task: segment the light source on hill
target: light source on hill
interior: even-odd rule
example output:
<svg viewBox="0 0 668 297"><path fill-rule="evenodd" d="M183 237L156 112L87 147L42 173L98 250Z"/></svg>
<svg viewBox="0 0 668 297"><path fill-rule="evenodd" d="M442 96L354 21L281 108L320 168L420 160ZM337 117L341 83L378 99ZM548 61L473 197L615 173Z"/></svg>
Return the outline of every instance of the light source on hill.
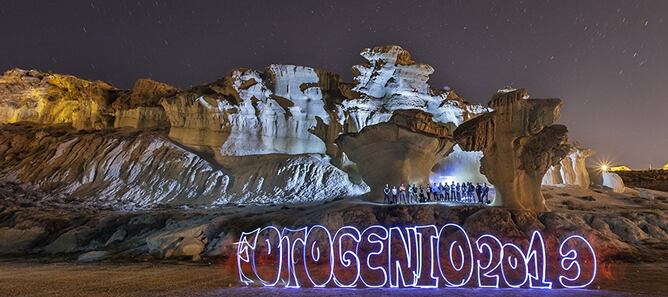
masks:
<svg viewBox="0 0 668 297"><path fill-rule="evenodd" d="M605 161L601 161L600 163L599 161L598 167L600 172L607 172L611 169L611 165L607 162Z"/></svg>

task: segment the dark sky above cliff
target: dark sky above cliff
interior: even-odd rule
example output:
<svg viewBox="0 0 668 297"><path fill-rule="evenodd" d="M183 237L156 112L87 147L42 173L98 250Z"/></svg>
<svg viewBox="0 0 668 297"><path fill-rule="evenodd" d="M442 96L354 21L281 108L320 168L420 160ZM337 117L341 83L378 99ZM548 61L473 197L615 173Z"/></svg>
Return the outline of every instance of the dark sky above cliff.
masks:
<svg viewBox="0 0 668 297"><path fill-rule="evenodd" d="M430 81L433 87L450 86L472 102L485 103L495 90L505 85L527 88L534 98L559 97L564 100L561 122L569 127L570 137L597 151L596 159L606 159L636 167L661 166L668 161L668 1L339 1L189 1L79 1L22 1L2 1L0 8L0 26L3 30L0 46L0 68L32 68L76 75L84 78L105 80L123 88L130 88L135 78L148 77L183 87L200 84L224 76L234 67L262 68L271 63L296 64L328 69L350 79L350 66L364 61L357 55L361 48L387 44L399 44L411 52L415 60L432 65L436 70Z"/></svg>

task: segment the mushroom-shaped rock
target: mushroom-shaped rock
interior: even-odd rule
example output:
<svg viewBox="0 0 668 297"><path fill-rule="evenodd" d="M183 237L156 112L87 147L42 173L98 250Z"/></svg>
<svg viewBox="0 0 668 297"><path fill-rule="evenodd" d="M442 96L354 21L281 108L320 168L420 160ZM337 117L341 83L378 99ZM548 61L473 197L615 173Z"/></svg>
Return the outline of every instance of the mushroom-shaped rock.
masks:
<svg viewBox="0 0 668 297"><path fill-rule="evenodd" d="M435 164L451 152L454 143L452 139L453 124L444 124L433 122L431 114L418 110L401 110L395 112L388 122L368 126L357 133L341 134L335 142L351 161L357 163L358 169L363 179L371 188L373 201L382 199L382 190L386 184L394 185L405 184L428 184L431 170Z"/></svg>
<svg viewBox="0 0 668 297"><path fill-rule="evenodd" d="M547 210L541 191L541 182L548 168L559 163L569 152L570 147L567 143L567 128L562 125L552 125L559 117L561 99L529 99L525 89L513 89L511 90L501 90L494 95L488 105L495 111L482 115L464 123L455 130L454 138L464 151L482 151L484 155L481 161L481 171L496 188L495 205L528 210L541 211Z"/></svg>

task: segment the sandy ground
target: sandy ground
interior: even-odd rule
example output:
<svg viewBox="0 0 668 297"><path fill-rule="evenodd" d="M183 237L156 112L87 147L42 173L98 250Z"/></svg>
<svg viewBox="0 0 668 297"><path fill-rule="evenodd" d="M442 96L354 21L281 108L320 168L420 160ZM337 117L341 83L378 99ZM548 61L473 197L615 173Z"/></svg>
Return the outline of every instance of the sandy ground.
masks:
<svg viewBox="0 0 668 297"><path fill-rule="evenodd" d="M665 296L668 292L668 282L664 279L668 272L668 263L636 264L630 266L626 264L617 264L604 267L599 274L595 283L588 290L577 290L479 289L468 288L458 289L337 289L333 288L313 289L259 288L240 287L235 283L236 275L228 273L216 265L201 265L181 263L171 264L138 263L130 264L103 263L99 264L73 264L61 263L53 264L13 262L0 262L0 296L168 296L232 296L236 297L281 296L447 296L598 296Z"/></svg>

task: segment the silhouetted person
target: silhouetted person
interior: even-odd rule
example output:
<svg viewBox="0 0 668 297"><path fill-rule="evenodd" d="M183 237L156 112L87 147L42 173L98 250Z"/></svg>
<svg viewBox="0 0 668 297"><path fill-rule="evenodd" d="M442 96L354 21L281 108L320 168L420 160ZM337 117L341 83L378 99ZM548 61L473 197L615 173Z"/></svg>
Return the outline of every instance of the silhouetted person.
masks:
<svg viewBox="0 0 668 297"><path fill-rule="evenodd" d="M444 186L444 190L443 191L444 195L444 199L447 201L451 200L450 199L450 188L447 183L447 181Z"/></svg>
<svg viewBox="0 0 668 297"><path fill-rule="evenodd" d="M427 192L426 199L427 197L427 202L431 201L431 186L428 184L426 184L425 187L426 188L425 191Z"/></svg>
<svg viewBox="0 0 668 297"><path fill-rule="evenodd" d="M420 185L419 190L419 202L421 203L425 202L425 193L424 189L422 185Z"/></svg>
<svg viewBox="0 0 668 297"><path fill-rule="evenodd" d="M401 202L406 203L406 189L404 185L405 184L401 184L399 188L399 200L400 204Z"/></svg>
<svg viewBox="0 0 668 297"><path fill-rule="evenodd" d="M384 203L388 204L390 203L390 199L391 191L388 184L387 183L383 191L384 195Z"/></svg>
<svg viewBox="0 0 668 297"><path fill-rule="evenodd" d="M457 200L460 201L462 200L461 187L460 183L457 183L456 186L456 190Z"/></svg>
<svg viewBox="0 0 668 297"><path fill-rule="evenodd" d="M482 204L483 203L482 192L482 187L480 183L477 183L476 187L475 188L476 195L477 197L478 203Z"/></svg>

